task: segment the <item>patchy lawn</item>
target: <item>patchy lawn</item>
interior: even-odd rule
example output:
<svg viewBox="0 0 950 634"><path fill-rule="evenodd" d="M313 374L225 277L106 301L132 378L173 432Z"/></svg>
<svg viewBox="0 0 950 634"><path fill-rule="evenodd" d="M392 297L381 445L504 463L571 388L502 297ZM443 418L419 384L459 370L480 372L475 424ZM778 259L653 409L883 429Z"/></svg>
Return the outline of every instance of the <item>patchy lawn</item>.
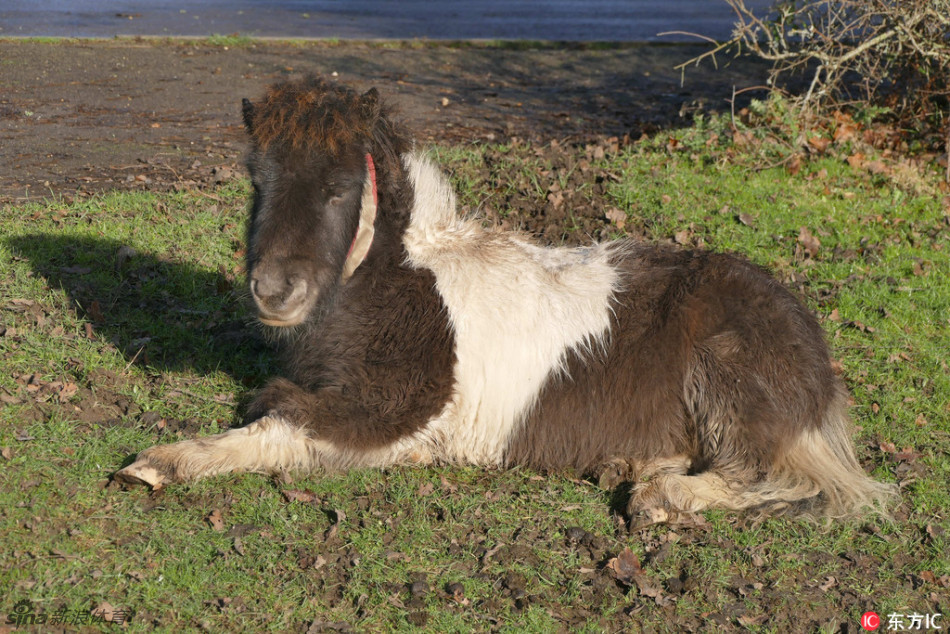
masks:
<svg viewBox="0 0 950 634"><path fill-rule="evenodd" d="M896 178L897 163L872 164L844 145L770 167L760 138L724 138L722 126L700 125L627 146L610 139L584 147L529 144L439 147L433 151L460 187L462 205L503 226L527 229L549 242L579 242L625 235L742 253L776 272L820 317L855 401L856 443L863 466L880 479L900 483L903 499L892 520L817 526L788 518L763 520L712 511L696 526L657 527L629 534L614 506L621 492L604 491L577 475L453 468L365 470L280 481L254 475L222 477L154 492L121 489L108 478L139 449L182 436L215 433L239 421L242 405L277 369L244 308L242 233L247 183L238 175L218 186L161 194L128 192L0 208L0 584L5 590L0 615L84 618L97 609L91 628L109 629L125 620L128 630L395 631L422 627L432 631L856 631L862 614L872 609L883 617L949 612L950 384L946 353L950 336L950 202L926 169L912 187Z"/></svg>

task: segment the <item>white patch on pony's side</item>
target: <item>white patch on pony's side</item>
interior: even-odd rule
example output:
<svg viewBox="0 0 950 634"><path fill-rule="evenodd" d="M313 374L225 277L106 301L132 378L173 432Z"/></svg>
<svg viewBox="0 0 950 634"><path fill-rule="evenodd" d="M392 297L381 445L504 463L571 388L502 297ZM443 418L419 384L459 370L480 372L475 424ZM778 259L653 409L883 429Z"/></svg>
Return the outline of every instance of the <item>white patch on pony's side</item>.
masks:
<svg viewBox="0 0 950 634"><path fill-rule="evenodd" d="M535 402L549 377L564 370L568 352L602 345L609 334L612 300L619 283L619 274L611 262L611 247L603 244L585 248L541 248L517 233L488 230L475 220L458 217L452 186L433 163L415 154L403 158L416 194L404 241L410 266L432 270L454 332L457 360L454 370L454 394L445 408L426 428L438 459L481 464L500 464L511 436Z"/></svg>

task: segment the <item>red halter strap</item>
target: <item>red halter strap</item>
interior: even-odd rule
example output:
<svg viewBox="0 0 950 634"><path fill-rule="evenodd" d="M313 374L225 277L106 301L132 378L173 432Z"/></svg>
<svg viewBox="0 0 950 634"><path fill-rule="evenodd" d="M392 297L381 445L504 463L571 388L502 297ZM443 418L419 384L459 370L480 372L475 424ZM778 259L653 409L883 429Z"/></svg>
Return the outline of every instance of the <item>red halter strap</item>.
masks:
<svg viewBox="0 0 950 634"><path fill-rule="evenodd" d="M368 173L372 186L373 201L374 205L378 205L378 197L375 165L372 157L370 153L366 153L365 157ZM351 255L356 244L357 238L359 234L359 229L354 236L347 254L347 259Z"/></svg>
<svg viewBox="0 0 950 634"><path fill-rule="evenodd" d="M368 172L372 185L372 191L374 200L374 204L378 204L378 199L375 164L370 153L367 153L365 156Z"/></svg>

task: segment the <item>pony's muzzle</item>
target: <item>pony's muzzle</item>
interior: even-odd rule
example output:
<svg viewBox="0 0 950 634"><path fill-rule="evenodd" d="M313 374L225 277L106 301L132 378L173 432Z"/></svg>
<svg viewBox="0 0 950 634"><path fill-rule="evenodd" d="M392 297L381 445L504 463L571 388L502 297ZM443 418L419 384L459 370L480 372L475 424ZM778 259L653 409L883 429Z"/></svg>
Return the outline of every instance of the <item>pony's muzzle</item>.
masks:
<svg viewBox="0 0 950 634"><path fill-rule="evenodd" d="M258 311L258 318L264 324L274 326L294 326L302 322L306 316L307 282L303 277L295 274L288 275L276 270L260 268L256 268L251 275L250 284L251 293Z"/></svg>

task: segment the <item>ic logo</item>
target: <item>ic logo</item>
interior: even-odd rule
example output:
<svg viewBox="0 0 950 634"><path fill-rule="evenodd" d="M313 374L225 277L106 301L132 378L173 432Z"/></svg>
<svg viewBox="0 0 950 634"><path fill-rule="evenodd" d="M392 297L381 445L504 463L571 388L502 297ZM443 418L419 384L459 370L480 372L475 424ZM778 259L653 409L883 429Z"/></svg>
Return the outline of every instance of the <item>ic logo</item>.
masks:
<svg viewBox="0 0 950 634"><path fill-rule="evenodd" d="M873 631L878 629L880 625L880 618L878 614L872 611L868 611L862 615L861 622L862 628L868 631Z"/></svg>

